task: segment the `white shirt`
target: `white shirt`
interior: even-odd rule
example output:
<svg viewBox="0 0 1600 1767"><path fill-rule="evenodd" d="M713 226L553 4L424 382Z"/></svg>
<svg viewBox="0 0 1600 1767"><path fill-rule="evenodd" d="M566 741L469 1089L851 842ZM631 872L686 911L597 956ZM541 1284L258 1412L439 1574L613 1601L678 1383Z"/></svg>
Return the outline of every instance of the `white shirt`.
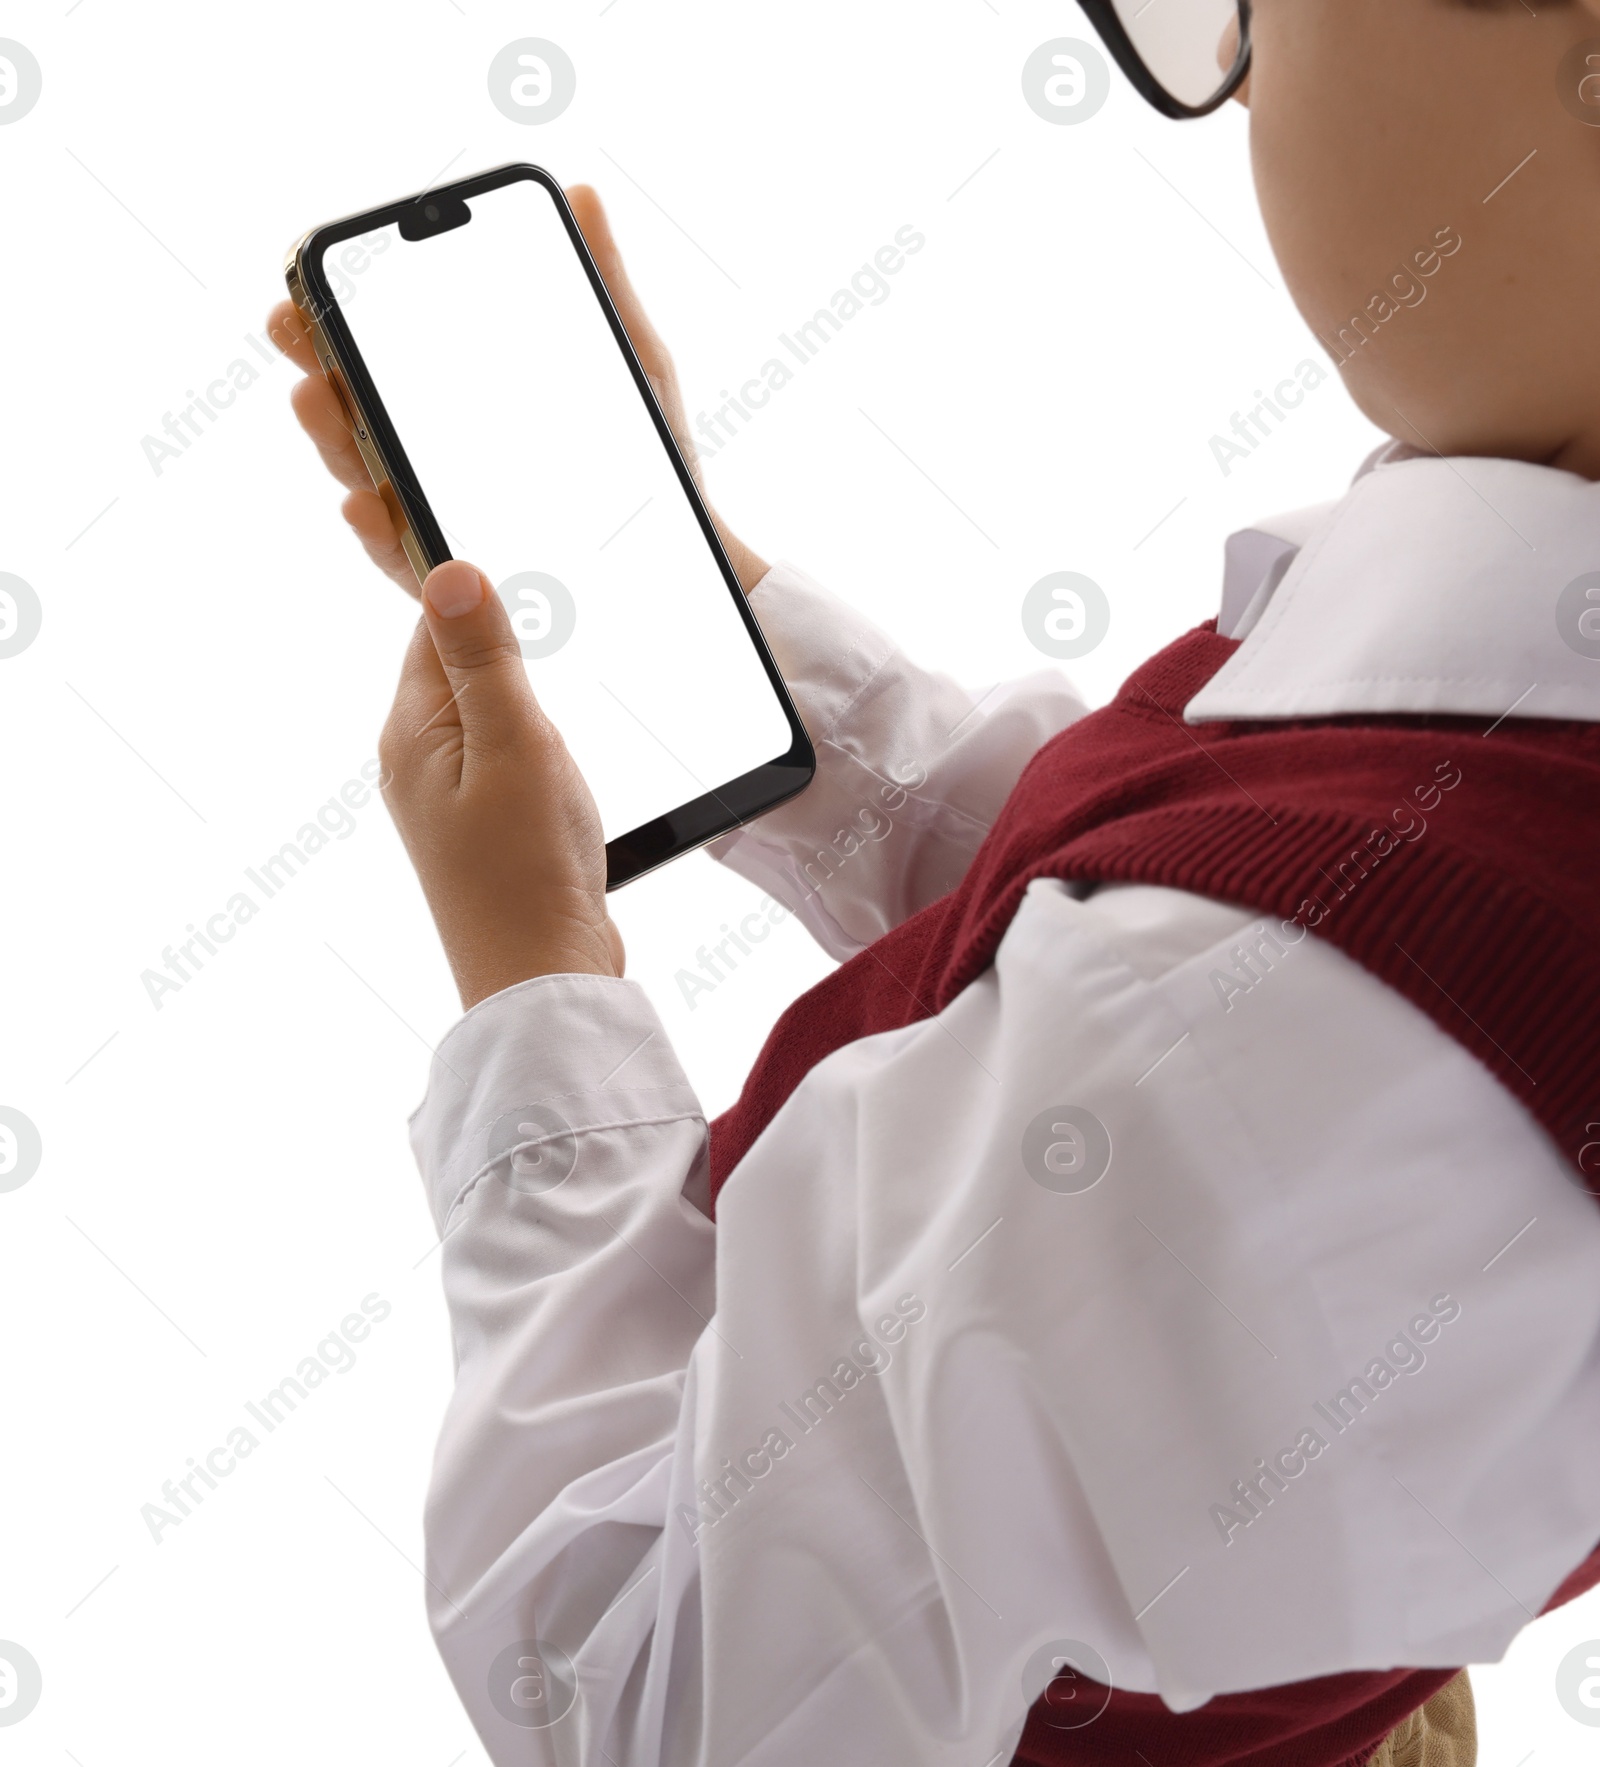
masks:
<svg viewBox="0 0 1600 1767"><path fill-rule="evenodd" d="M428 1504L430 1615L445 1661L493 1760L603 1767L1004 1762L1028 1706L1061 1663L1185 1710L1225 1693L1350 1670L1494 1661L1600 1534L1600 1213L1544 1131L1454 1039L1326 942L1182 891L1038 883L1028 893L988 970L935 1018L847 1045L812 1070L746 1155L707 1219L705 1121L648 1000L632 982L573 975L532 979L474 1007L443 1042L412 1136L440 1232L458 1368ZM1388 458L1332 507L1268 523L1230 543L1222 627L1243 643L1187 710L1189 720L1413 711L1600 718L1600 666L1561 642L1555 598L1591 564L1600 486L1516 462ZM855 951L956 882L1030 754L1085 708L1053 669L978 699L923 671L795 570L774 568L752 600L819 749L818 781L800 798L721 844L721 857L794 908L835 956ZM1473 736L1439 733L1441 777L1471 771ZM1416 806L1438 782L1395 780Z"/></svg>

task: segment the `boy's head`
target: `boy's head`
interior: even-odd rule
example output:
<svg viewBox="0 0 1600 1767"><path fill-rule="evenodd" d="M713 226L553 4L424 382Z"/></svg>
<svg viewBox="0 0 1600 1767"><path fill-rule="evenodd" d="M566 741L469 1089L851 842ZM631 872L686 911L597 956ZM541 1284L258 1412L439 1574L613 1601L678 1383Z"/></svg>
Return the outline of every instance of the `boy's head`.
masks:
<svg viewBox="0 0 1600 1767"><path fill-rule="evenodd" d="M1242 98L1251 107L1254 172L1266 225L1292 295L1304 316L1340 361L1349 390L1368 417L1390 434L1432 452L1503 455L1554 464L1600 479L1600 0L1254 0L1252 73ZM1452 256L1431 259L1442 233L1460 238ZM1579 119L1592 96L1593 126Z"/></svg>

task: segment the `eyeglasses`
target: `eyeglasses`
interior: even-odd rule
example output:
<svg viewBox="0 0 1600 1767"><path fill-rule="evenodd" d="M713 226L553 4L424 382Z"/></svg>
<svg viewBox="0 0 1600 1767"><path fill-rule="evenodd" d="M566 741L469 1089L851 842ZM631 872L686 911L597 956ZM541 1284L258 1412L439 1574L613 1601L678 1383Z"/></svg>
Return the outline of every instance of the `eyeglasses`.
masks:
<svg viewBox="0 0 1600 1767"><path fill-rule="evenodd" d="M1120 67L1143 97L1164 115L1176 119L1196 118L1213 112L1237 91L1250 70L1250 0L1080 0L1080 4Z"/></svg>

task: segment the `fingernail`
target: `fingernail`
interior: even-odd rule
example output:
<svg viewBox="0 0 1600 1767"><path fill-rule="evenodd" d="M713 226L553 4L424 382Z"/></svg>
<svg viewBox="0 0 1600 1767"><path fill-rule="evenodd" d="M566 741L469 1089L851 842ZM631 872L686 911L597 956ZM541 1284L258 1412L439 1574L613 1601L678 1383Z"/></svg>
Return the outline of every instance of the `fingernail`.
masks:
<svg viewBox="0 0 1600 1767"><path fill-rule="evenodd" d="M428 605L435 615L444 619L457 618L477 608L483 600L483 587L480 573L472 566L457 560L439 566L429 575L424 586L424 594Z"/></svg>

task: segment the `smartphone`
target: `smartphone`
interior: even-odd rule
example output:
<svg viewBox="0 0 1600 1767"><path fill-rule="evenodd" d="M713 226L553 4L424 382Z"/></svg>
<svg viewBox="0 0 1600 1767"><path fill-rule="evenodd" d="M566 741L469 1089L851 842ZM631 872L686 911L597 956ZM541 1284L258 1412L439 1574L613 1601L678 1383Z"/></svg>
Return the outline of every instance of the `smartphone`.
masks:
<svg viewBox="0 0 1600 1767"><path fill-rule="evenodd" d="M606 843L608 888L615 888L745 823L803 790L816 770L812 746L558 183L540 167L513 163L313 229L290 251L285 277L418 579L455 555L480 566L507 605L533 686L595 796Z"/></svg>

